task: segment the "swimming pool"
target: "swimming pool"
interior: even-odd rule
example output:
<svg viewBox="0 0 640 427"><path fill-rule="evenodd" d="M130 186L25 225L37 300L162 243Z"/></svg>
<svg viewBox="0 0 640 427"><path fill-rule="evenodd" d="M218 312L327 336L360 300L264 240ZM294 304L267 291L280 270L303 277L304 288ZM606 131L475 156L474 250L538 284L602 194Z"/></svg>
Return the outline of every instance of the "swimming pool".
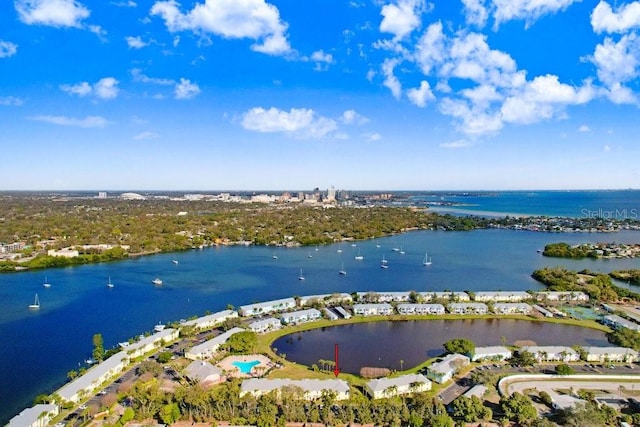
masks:
<svg viewBox="0 0 640 427"><path fill-rule="evenodd" d="M257 365L261 362L257 360L253 360L251 361L233 361L232 364L233 365L239 368L240 372L246 374L250 373L252 368Z"/></svg>

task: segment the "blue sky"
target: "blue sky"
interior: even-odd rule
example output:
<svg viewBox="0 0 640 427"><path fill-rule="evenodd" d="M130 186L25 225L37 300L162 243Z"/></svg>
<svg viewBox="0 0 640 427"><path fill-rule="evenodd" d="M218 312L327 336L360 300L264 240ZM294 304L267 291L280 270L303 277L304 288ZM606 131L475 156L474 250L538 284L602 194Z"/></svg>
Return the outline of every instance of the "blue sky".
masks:
<svg viewBox="0 0 640 427"><path fill-rule="evenodd" d="M398 190L639 188L640 179L639 128L640 2L549 0L281 0L116 1L60 0L16 0L0 4L0 190L298 190L326 188Z"/></svg>

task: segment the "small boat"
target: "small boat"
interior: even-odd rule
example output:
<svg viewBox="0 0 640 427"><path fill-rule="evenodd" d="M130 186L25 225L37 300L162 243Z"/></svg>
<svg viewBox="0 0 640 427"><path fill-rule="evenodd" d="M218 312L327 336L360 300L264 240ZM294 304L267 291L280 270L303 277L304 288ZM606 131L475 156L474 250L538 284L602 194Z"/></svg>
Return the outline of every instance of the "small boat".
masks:
<svg viewBox="0 0 640 427"><path fill-rule="evenodd" d="M108 281L107 286L109 288L113 288L114 286L114 285L111 281L110 275Z"/></svg>
<svg viewBox="0 0 640 427"><path fill-rule="evenodd" d="M363 260L364 258L360 253L360 251L358 251L358 254L354 257L356 261L357 260Z"/></svg>
<svg viewBox="0 0 640 427"><path fill-rule="evenodd" d="M351 245L352 247L356 247L357 246L356 243L352 243Z"/></svg>
<svg viewBox="0 0 640 427"><path fill-rule="evenodd" d="M49 283L46 276L45 277L45 281L43 283L43 287L48 288L52 287L51 286L51 283Z"/></svg>
<svg viewBox="0 0 640 427"><path fill-rule="evenodd" d="M38 309L40 308L40 304L38 295L36 292L35 296L34 303L29 305L29 309Z"/></svg>
<svg viewBox="0 0 640 427"><path fill-rule="evenodd" d="M425 253L425 257L423 261L423 265L428 266L432 264L431 258L429 256L428 258L428 253Z"/></svg>
<svg viewBox="0 0 640 427"><path fill-rule="evenodd" d="M179 262L178 260L174 259L173 258L172 263L177 265Z"/></svg>
<svg viewBox="0 0 640 427"><path fill-rule="evenodd" d="M382 263L381 266L382 269L388 269L388 264L384 263Z"/></svg>
<svg viewBox="0 0 640 427"><path fill-rule="evenodd" d="M276 256L275 251L272 256L272 259L276 260L277 258L278 260L277 254Z"/></svg>
<svg viewBox="0 0 640 427"><path fill-rule="evenodd" d="M308 253L308 258L312 258L312 255L310 251Z"/></svg>
<svg viewBox="0 0 640 427"><path fill-rule="evenodd" d="M96 360L95 360L91 358L87 359L86 358L84 362L88 365L93 365L97 363Z"/></svg>
<svg viewBox="0 0 640 427"><path fill-rule="evenodd" d="M160 332L164 330L166 326L160 322L158 324L154 326L154 331L156 332Z"/></svg>
<svg viewBox="0 0 640 427"><path fill-rule="evenodd" d="M163 283L163 282L160 278L156 278L151 282L155 285L162 285Z"/></svg>
<svg viewBox="0 0 640 427"><path fill-rule="evenodd" d="M402 248L402 245L399 250L399 253L403 255L405 254L405 252Z"/></svg>
<svg viewBox="0 0 640 427"><path fill-rule="evenodd" d="M347 273L345 269L344 268L344 264L343 262L340 271L339 269L339 274L342 275L346 275Z"/></svg>
<svg viewBox="0 0 640 427"><path fill-rule="evenodd" d="M302 281L305 280L305 277L303 276L302 269L300 269L300 275L298 276L298 280Z"/></svg>
<svg viewBox="0 0 640 427"><path fill-rule="evenodd" d="M386 265L387 263L387 261L385 257L384 258L384 254L381 261L382 266L383 265Z"/></svg>

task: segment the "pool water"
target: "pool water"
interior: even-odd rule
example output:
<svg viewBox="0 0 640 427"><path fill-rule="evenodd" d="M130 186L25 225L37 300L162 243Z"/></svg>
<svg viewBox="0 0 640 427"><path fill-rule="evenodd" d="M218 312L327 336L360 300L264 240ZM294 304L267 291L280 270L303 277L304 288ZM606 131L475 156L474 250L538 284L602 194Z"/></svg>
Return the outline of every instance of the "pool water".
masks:
<svg viewBox="0 0 640 427"><path fill-rule="evenodd" d="M252 368L257 365L261 362L257 360L252 360L254 361L235 361L231 364L239 368L240 372L246 374L250 373Z"/></svg>

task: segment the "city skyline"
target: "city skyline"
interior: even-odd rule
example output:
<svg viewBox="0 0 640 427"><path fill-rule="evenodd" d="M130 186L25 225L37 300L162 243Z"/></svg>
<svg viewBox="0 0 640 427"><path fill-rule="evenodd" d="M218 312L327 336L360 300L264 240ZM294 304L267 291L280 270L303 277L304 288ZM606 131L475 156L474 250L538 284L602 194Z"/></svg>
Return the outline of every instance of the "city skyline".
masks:
<svg viewBox="0 0 640 427"><path fill-rule="evenodd" d="M0 7L0 69L5 77L0 88L0 140L4 161L0 173L0 190L176 190L234 189L239 190L336 187L378 191L445 190L617 189L637 188L640 181L639 149L636 143L640 61L640 1L617 2L465 0L458 1L386 0L321 1L201 0L188 2L115 0L101 3L73 0L16 0Z"/></svg>

